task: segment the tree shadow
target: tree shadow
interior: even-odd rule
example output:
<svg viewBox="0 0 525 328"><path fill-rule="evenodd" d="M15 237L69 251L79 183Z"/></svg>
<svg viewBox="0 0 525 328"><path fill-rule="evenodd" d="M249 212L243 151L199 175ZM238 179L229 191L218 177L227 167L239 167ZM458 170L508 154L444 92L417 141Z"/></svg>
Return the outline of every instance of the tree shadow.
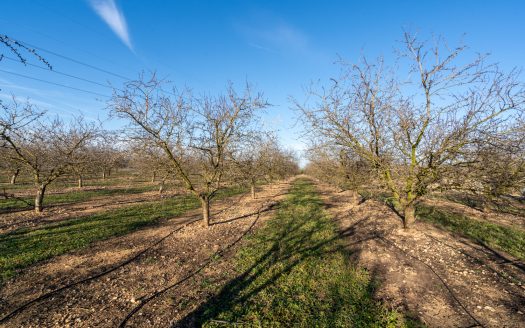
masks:
<svg viewBox="0 0 525 328"><path fill-rule="evenodd" d="M172 327L198 327L207 322L218 324L245 324L252 325L256 322L242 322L242 318L250 314L248 305L254 302L253 298L272 290L281 288L282 279L286 279L296 269L301 270L312 261L327 259L333 254L344 254L345 263L350 259L346 248L340 241L341 235L334 232L333 223L323 215L321 200L305 193L296 191L292 199L293 206L289 207L285 204L275 219L267 223L268 232L260 235L248 246L252 249L263 250L254 258L249 255L249 261L221 290L179 321ZM361 294L348 293L345 289L335 285L323 291L323 297L331 310L323 312L324 320L336 326L342 315L349 316L356 322L378 322L380 314L372 307L362 307L363 311L357 310L353 313L346 313L350 303L358 307L367 303L367 297L374 287L370 284L365 286ZM280 318L269 313L266 317L263 313L261 317L265 324L277 324ZM308 317L315 318L317 314L308 310L315 310L305 306L302 320L309 321ZM332 231L329 238L319 238L325 231ZM229 320L217 320L221 314L226 315ZM288 299L281 299L272 301L287 303ZM290 322L291 318L281 318ZM312 209L304 212L304 208Z"/></svg>
<svg viewBox="0 0 525 328"><path fill-rule="evenodd" d="M255 215L260 214L274 210L277 204L278 203L273 203L268 206L267 207L257 211L249 213L243 215L228 219L225 220L215 221L210 224L211 226L216 225L230 223L238 220L247 218Z"/></svg>

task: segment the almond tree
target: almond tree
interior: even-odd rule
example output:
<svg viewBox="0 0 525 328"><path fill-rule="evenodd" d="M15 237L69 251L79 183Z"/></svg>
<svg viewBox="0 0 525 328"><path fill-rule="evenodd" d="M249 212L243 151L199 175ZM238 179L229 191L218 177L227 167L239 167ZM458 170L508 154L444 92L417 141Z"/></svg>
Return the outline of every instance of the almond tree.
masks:
<svg viewBox="0 0 525 328"><path fill-rule="evenodd" d="M47 187L58 178L71 172L72 168L78 164L78 156L97 133L95 125L86 123L81 118L77 118L70 122L66 122L58 118L48 119L44 117L44 112L36 110L30 103L21 106L14 100L11 106L7 106L0 116L0 140L2 147L8 149L9 160L16 161L25 167L32 175L36 191L34 209L38 214L42 211L44 198Z"/></svg>
<svg viewBox="0 0 525 328"><path fill-rule="evenodd" d="M311 134L351 151L370 164L390 194L393 204L403 216L404 227L409 228L415 219L415 206L418 200L430 191L447 183L447 177L458 168L472 164L468 153L475 151L475 144L482 142L489 136L495 137L503 135L515 124L517 117L523 113L525 101L525 90L516 69L504 74L497 65L485 65L486 56L480 56L469 62L461 57L466 53L466 47L462 46L450 49L440 39L432 46L405 32L404 47L399 52L401 66L388 70L380 59L374 64L364 60L359 64L346 66L340 78L332 80L332 84L318 90L311 88L306 104L296 104Z"/></svg>
<svg viewBox="0 0 525 328"><path fill-rule="evenodd" d="M268 154L267 159L268 157L269 163L266 164L267 170L267 174L266 181L272 181L287 178L298 174L300 170L298 163L299 161L296 153L292 150L284 148L275 141L270 143L269 143L266 151Z"/></svg>
<svg viewBox="0 0 525 328"><path fill-rule="evenodd" d="M256 185L259 180L269 180L272 169L277 167L272 162L272 156L277 155L278 145L274 139L261 133L255 133L244 138L244 142L238 144L236 148L232 153L232 170L231 175L242 184L249 184L252 198L256 199Z"/></svg>
<svg viewBox="0 0 525 328"><path fill-rule="evenodd" d="M9 181L10 185L15 185L19 176L22 172L23 166L17 161L11 160L12 157L9 150L5 148L0 148L0 156L2 159L0 162L0 169L10 176Z"/></svg>
<svg viewBox="0 0 525 328"><path fill-rule="evenodd" d="M77 179L77 188L84 188L84 180L85 176L90 175L98 169L99 163L98 153L97 150L93 144L89 144L84 146L82 150L77 152L72 162L72 165L70 169L70 173L73 177Z"/></svg>
<svg viewBox="0 0 525 328"><path fill-rule="evenodd" d="M166 182L169 178L174 176L170 164L166 159L164 152L153 144L152 144L142 142L131 144L129 149L132 153L131 161L134 168L146 178L149 174L151 178L151 183L158 181L159 183L159 194L163 193Z"/></svg>
<svg viewBox="0 0 525 328"><path fill-rule="evenodd" d="M525 130L523 125L521 127L504 135L501 135L496 138L489 138L482 143L478 144L476 150L472 155L472 160L474 169L469 172L459 172L457 179L468 179L474 181L477 188L473 191L483 196L485 200L485 209L488 209L488 204L506 194L521 193L525 186Z"/></svg>
<svg viewBox="0 0 525 328"><path fill-rule="evenodd" d="M143 140L145 144L152 144L162 151L176 179L181 180L186 189L201 200L204 224L208 226L210 222L210 201L223 186L226 161L232 145L240 140L251 125L258 110L265 108L267 104L261 94L253 94L248 85L242 93L236 92L230 83L224 95L195 97L188 91L180 91L176 89L168 93L163 88L164 82L159 80L154 75L150 78L127 82L123 90L115 90L109 107L119 117L126 119L130 124L128 130L129 136L135 140Z"/></svg>
<svg viewBox="0 0 525 328"><path fill-rule="evenodd" d="M94 142L93 151L94 158L96 165L102 173L101 176L104 181L109 176L111 176L112 170L117 168L120 166L122 167L125 160L124 152L118 148L119 142L119 138L117 134L109 131L102 131Z"/></svg>
<svg viewBox="0 0 525 328"><path fill-rule="evenodd" d="M305 169L306 173L338 188L342 191L350 190L353 191L354 202L357 201L359 190L365 183L371 183L370 177L371 171L368 163L362 160L357 156L346 149L333 145L327 144L321 144L310 148L308 151L308 164Z"/></svg>

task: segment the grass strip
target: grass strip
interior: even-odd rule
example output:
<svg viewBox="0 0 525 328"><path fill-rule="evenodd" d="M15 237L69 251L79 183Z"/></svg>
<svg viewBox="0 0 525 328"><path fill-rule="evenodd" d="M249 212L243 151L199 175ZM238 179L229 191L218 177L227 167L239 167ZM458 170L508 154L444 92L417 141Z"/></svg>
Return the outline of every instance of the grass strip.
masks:
<svg viewBox="0 0 525 328"><path fill-rule="evenodd" d="M87 201L97 197L107 197L119 195L127 195L143 193L145 192L154 190L158 188L157 186L140 186L142 187L137 187L122 189L113 189L85 190L74 191L58 194L50 194L45 196L44 201L44 206L65 204L66 203L77 203ZM25 197L21 199L13 198L0 200L0 211L7 211L17 209L21 209L30 208L34 202L34 197Z"/></svg>
<svg viewBox="0 0 525 328"><path fill-rule="evenodd" d="M525 260L525 231L507 226L495 224L495 223L476 220L463 215L442 210L431 206L420 204L417 208L416 213L419 218L437 225L447 230L472 239L489 247L501 250L521 260Z"/></svg>
<svg viewBox="0 0 525 328"><path fill-rule="evenodd" d="M236 278L232 280L207 302L194 312L198 326L215 327L237 324L255 327L395 327L404 325L402 317L395 312L386 310L382 305L373 299L374 284L367 271L354 266L338 235L337 228L323 209L323 204L316 194L315 188L309 180L299 179L294 183L289 196L281 205L276 216L254 234L249 237L246 244L235 257Z"/></svg>
<svg viewBox="0 0 525 328"><path fill-rule="evenodd" d="M88 246L93 242L129 233L143 227L155 224L161 219L179 216L188 211L200 207L200 202L194 195L181 195L173 198L137 205L129 206L79 218L67 220L37 228L23 228L4 234L0 236L0 284L15 275L17 271L35 263ZM228 197L245 192L244 188L230 188L219 191L217 199Z"/></svg>

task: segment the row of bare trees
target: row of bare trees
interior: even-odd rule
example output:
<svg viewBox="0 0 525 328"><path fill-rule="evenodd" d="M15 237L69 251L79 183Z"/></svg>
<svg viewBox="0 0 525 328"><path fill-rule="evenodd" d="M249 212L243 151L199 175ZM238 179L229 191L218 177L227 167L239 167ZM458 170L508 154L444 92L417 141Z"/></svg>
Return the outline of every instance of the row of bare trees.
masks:
<svg viewBox="0 0 525 328"><path fill-rule="evenodd" d="M85 161L85 149L98 135L98 128L95 124L89 123L80 118L76 118L70 121L65 121L56 117L52 118L46 117L44 112L38 110L28 103L20 104L14 100L10 105L5 105L0 115L0 147L2 158L0 166L4 166L12 172L11 182L15 182L21 171L27 171L31 177L36 191L34 206L37 213L42 211L45 192L49 185L62 176L72 173L74 169L81 167Z"/></svg>
<svg viewBox="0 0 525 328"><path fill-rule="evenodd" d="M363 187L372 185L374 181L373 173L371 165L343 147L329 144L312 145L308 151L308 164L305 168L305 173L320 180L328 183L336 187L341 191L351 190L352 192L353 201L357 201L358 195Z"/></svg>
<svg viewBox="0 0 525 328"><path fill-rule="evenodd" d="M248 84L240 91L234 89L233 85L228 85L224 93L216 96L205 95L197 96L188 90L178 90L153 75L148 78L141 77L138 81L129 81L122 90L115 90L109 106L116 117L126 120L129 124L126 130L128 139L133 140L140 151L151 165L152 180L160 173L162 181L168 179L180 181L186 190L201 200L203 220L205 225L210 225L210 203L219 190L233 183L250 183L255 198L255 183L263 179L278 175L282 177L296 173L297 167L294 157L281 149L276 142L264 137L264 134L258 131L258 116L268 105L262 94L253 91Z"/></svg>
<svg viewBox="0 0 525 328"><path fill-rule="evenodd" d="M472 60L463 57L468 53L465 45L450 49L440 38L431 43L421 41L411 33L405 33L402 47L396 51L398 58L395 65L388 67L382 59L372 62L365 59L354 65L343 63L341 77L331 80L329 85L310 87L305 103L295 102L310 136L330 149L331 155L313 151L310 156L312 165L323 165L322 161L328 159L332 168L342 170L338 174L341 180L352 184L353 177L345 175L352 164L368 172L372 180L380 182L390 195L394 205L402 213L404 225L407 229L415 221L415 204L425 195L434 190L465 189L484 190L494 195L523 188L525 179L523 114L525 109L525 88L517 69L505 72L496 64L488 64L486 55L478 55Z"/></svg>
<svg viewBox="0 0 525 328"><path fill-rule="evenodd" d="M258 121L259 112L268 106L262 94L253 92L248 84L240 93L229 84L224 94L216 96L195 96L188 90L166 89L169 85L153 76L127 82L124 88L116 90L108 105L113 115L128 122L128 126L119 133L102 130L98 124L87 122L79 117L68 121L46 115L28 103L21 104L14 100L2 110L0 117L0 169L11 175L11 182L15 183L21 173L31 178L35 187L35 212L42 212L45 192L49 185L61 177L74 177L81 188L84 184L84 177L98 174L104 180L115 168L129 166L139 170L142 175L151 177L152 182L160 181L159 192L162 193L166 181L177 183L200 199L204 221L207 226L210 220L210 203L220 189L234 185L248 185L254 198L257 183L283 178L298 173L295 154L282 148L271 133L260 131Z"/></svg>

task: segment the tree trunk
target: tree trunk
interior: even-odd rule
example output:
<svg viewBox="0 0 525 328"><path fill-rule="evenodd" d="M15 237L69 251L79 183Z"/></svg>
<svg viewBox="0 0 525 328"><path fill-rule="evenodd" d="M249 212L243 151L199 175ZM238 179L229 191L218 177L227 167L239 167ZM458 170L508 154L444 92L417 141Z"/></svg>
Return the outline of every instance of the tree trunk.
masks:
<svg viewBox="0 0 525 328"><path fill-rule="evenodd" d="M82 175L79 175L78 178L78 187L81 188L83 187L83 179Z"/></svg>
<svg viewBox="0 0 525 328"><path fill-rule="evenodd" d="M44 196L47 185L45 184L41 184L38 188L36 198L35 196L35 200L34 209L36 213L41 213L43 209L43 204Z"/></svg>
<svg viewBox="0 0 525 328"><path fill-rule="evenodd" d="M16 170L11 177L10 184L12 185L16 184L16 181L18 176L20 172L20 169L16 169Z"/></svg>
<svg viewBox="0 0 525 328"><path fill-rule="evenodd" d="M105 180L106 178L106 171L104 168L102 174L102 179Z"/></svg>
<svg viewBox="0 0 525 328"><path fill-rule="evenodd" d="M210 202L209 198L205 197L206 198L201 198L201 203L203 216L203 220L204 224L206 227L210 226Z"/></svg>
<svg viewBox="0 0 525 328"><path fill-rule="evenodd" d="M162 195L163 194L165 181L163 180L162 180L159 186L159 195Z"/></svg>
<svg viewBox="0 0 525 328"><path fill-rule="evenodd" d="M255 199L256 197L255 183L253 180L251 183L251 193L252 199Z"/></svg>
<svg viewBox="0 0 525 328"><path fill-rule="evenodd" d="M404 208L404 213L403 224L405 229L410 229L412 225L415 221L415 206L412 204L408 205Z"/></svg>
<svg viewBox="0 0 525 328"><path fill-rule="evenodd" d="M153 172L152 175L151 181L152 183L155 182L156 176L156 172Z"/></svg>

